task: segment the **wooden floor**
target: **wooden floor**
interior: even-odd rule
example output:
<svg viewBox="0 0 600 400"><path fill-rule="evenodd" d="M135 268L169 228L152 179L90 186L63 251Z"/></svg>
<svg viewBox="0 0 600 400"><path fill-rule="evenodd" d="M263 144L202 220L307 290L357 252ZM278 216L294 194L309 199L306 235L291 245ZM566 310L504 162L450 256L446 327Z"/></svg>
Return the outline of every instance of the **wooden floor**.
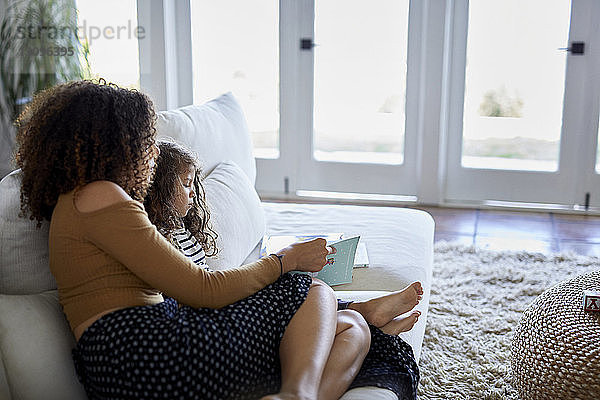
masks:
<svg viewBox="0 0 600 400"><path fill-rule="evenodd" d="M413 207L424 209L432 215L436 223L435 240L457 241L465 244L497 250L519 250L549 252L565 252L570 251L584 255L600 256L600 216L575 215L546 212L496 211L488 210L423 207Z"/></svg>

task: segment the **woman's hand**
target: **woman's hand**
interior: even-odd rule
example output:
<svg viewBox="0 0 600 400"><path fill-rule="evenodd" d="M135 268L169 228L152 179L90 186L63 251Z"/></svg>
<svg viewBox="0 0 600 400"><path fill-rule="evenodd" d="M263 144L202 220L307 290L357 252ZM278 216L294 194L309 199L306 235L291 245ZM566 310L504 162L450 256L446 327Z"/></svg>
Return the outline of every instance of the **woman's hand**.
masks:
<svg viewBox="0 0 600 400"><path fill-rule="evenodd" d="M282 260L284 273L295 270L309 272L317 272L321 270L327 262L327 256L336 252L335 248L331 246L326 246L326 240L322 238L318 238L310 241L295 243L279 251L277 254L283 256Z"/></svg>

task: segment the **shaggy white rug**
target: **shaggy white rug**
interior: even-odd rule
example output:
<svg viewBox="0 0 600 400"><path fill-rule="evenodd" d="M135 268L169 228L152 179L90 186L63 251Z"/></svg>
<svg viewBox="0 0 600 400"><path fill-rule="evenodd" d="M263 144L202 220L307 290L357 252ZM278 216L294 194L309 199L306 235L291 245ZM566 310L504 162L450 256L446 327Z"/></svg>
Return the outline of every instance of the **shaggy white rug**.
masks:
<svg viewBox="0 0 600 400"><path fill-rule="evenodd" d="M499 399L518 400L517 391L510 385L510 345L514 331L524 310L541 293L558 282L586 272L600 269L600 258L581 256L573 254L551 254L493 251L440 242L435 248L430 304L421 358L419 363L421 372L419 400L450 399Z"/></svg>

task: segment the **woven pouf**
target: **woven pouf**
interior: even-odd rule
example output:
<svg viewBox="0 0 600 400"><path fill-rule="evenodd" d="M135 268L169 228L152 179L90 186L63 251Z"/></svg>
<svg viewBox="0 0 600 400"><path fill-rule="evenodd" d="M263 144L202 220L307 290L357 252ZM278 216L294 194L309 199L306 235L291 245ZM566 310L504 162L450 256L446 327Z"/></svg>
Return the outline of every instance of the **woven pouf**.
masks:
<svg viewBox="0 0 600 400"><path fill-rule="evenodd" d="M577 400L600 400L600 312L585 312L583 308L583 290L600 290L600 270L582 275L560 283L541 294L525 311L513 338L511 349L511 365L514 385L522 400L557 400L562 399Z"/></svg>

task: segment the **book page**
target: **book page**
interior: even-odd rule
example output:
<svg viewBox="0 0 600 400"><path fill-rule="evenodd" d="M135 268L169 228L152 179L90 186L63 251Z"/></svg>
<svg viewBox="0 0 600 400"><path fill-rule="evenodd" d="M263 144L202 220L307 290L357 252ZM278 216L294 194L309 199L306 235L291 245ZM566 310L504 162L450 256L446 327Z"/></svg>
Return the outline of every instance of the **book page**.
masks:
<svg viewBox="0 0 600 400"><path fill-rule="evenodd" d="M369 266L369 261L367 249L366 245L363 241L359 241L354 262L354 268L364 268Z"/></svg>
<svg viewBox="0 0 600 400"><path fill-rule="evenodd" d="M259 256L263 257L267 255L275 253L284 248L296 242L302 242L312 240L316 238L325 238L328 244L342 239L343 235L342 233L327 233L325 234L311 234L289 235L266 235L263 239Z"/></svg>

